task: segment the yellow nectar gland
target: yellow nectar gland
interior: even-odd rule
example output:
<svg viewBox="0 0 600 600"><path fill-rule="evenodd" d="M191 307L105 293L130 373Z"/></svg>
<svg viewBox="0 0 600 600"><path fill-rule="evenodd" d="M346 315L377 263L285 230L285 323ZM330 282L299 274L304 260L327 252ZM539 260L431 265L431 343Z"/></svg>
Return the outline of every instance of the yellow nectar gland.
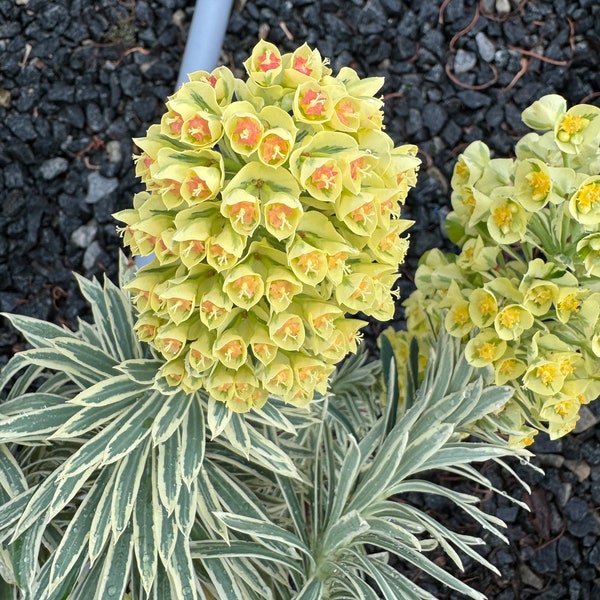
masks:
<svg viewBox="0 0 600 600"><path fill-rule="evenodd" d="M311 178L311 182L316 188L328 190L334 187L336 182L336 177L339 175L332 163L327 163L315 169Z"/></svg>
<svg viewBox="0 0 600 600"><path fill-rule="evenodd" d="M541 383L547 387L552 385L553 382L558 375L558 371L555 365L549 364L545 364L540 366L536 368L536 377L538 377Z"/></svg>
<svg viewBox="0 0 600 600"><path fill-rule="evenodd" d="M520 321L520 312L518 308L514 307L509 307L502 310L498 316L498 318L502 326L506 328L511 329L518 325Z"/></svg>
<svg viewBox="0 0 600 600"><path fill-rule="evenodd" d="M532 190L532 196L543 198L547 196L551 187L551 182L550 177L545 173L541 171L537 172L532 172L527 175L526 178Z"/></svg>
<svg viewBox="0 0 600 600"><path fill-rule="evenodd" d="M460 157L456 165L455 169L455 173L464 180L468 179L470 172L469 168L465 162Z"/></svg>
<svg viewBox="0 0 600 600"><path fill-rule="evenodd" d="M559 133L562 132L566 133L569 137L574 134L579 132L585 128L589 124L589 120L585 118L575 115L566 114L562 119L559 126Z"/></svg>
<svg viewBox="0 0 600 600"><path fill-rule="evenodd" d="M333 327L334 317L332 314L324 314L312 320L313 327L317 330L324 329L326 330Z"/></svg>
<svg viewBox="0 0 600 600"><path fill-rule="evenodd" d="M369 284L368 280L365 278L363 278L356 290L351 294L351 298L355 300L359 300L364 302L369 294L368 292Z"/></svg>
<svg viewBox="0 0 600 600"><path fill-rule="evenodd" d="M276 347L274 345L263 343L257 343L252 346L254 354L258 356L266 359L272 355Z"/></svg>
<svg viewBox="0 0 600 600"><path fill-rule="evenodd" d="M452 315L455 322L458 326L465 325L469 320L469 316L468 307L464 306L461 306L453 310Z"/></svg>
<svg viewBox="0 0 600 600"><path fill-rule="evenodd" d="M568 358L565 358L560 361L559 366L560 364L560 371L563 376L567 376L573 373L574 373L575 369Z"/></svg>
<svg viewBox="0 0 600 600"><path fill-rule="evenodd" d="M513 359L508 359L504 361L503 362L499 369L499 373L502 375L509 376L514 370L516 366L516 361Z"/></svg>
<svg viewBox="0 0 600 600"><path fill-rule="evenodd" d="M495 209L492 213L494 220L500 229L505 231L511 228L513 220L513 214L509 206L502 206Z"/></svg>
<svg viewBox="0 0 600 600"><path fill-rule="evenodd" d="M208 121L202 117L196 116L188 122L188 126L187 128L189 135L201 143L206 143L204 142L210 141L211 137L212 137Z"/></svg>
<svg viewBox="0 0 600 600"><path fill-rule="evenodd" d="M579 209L582 213L586 213L600 204L600 182L593 182L582 187L577 194L577 204Z"/></svg>
<svg viewBox="0 0 600 600"><path fill-rule="evenodd" d="M479 349L478 353L480 359L487 361L491 361L495 358L496 354L496 345L490 342L485 342Z"/></svg>
<svg viewBox="0 0 600 600"><path fill-rule="evenodd" d="M300 99L299 103L305 115L320 117L326 110L325 105L327 98L325 94L320 91L316 91L312 89L308 89Z"/></svg>
<svg viewBox="0 0 600 600"><path fill-rule="evenodd" d="M237 142L250 148L251 148L257 145L259 138L262 133L262 127L255 119L248 117L243 117L238 119L236 127L233 134Z"/></svg>
<svg viewBox="0 0 600 600"><path fill-rule="evenodd" d="M266 214L269 225L275 229L284 229L289 227L289 219L293 214L294 210L290 207L284 204L274 203L267 208Z"/></svg>
<svg viewBox="0 0 600 600"><path fill-rule="evenodd" d="M255 297L260 287L260 283L257 276L253 275L245 275L233 281L231 284L232 289L237 293L240 298L244 298L251 299Z"/></svg>
<svg viewBox="0 0 600 600"><path fill-rule="evenodd" d="M554 410L557 415L562 416L567 416L572 409L573 405L573 401L569 399L560 401L553 406Z"/></svg>
<svg viewBox="0 0 600 600"><path fill-rule="evenodd" d="M571 293L566 296L561 300L557 304L557 308L562 311L566 311L579 312L580 308L580 303L575 293Z"/></svg>

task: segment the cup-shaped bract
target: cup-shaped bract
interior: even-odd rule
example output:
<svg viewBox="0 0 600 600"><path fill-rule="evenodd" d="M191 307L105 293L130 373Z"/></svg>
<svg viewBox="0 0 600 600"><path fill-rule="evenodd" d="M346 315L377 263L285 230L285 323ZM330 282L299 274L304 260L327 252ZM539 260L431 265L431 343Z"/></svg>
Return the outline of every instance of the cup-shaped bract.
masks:
<svg viewBox="0 0 600 600"><path fill-rule="evenodd" d="M283 55L274 44L261 39L244 65L249 78L242 82L226 67L193 73L168 101L161 123L150 127L146 136L135 140L140 153L136 160L136 173L147 188L135 196L133 207L114 215L125 224L120 230L133 254L156 255L149 266L139 269L128 286L140 314L135 332L167 361L158 374L156 385L194 391L200 387L238 413L263 405L269 393L302 407L317 393L324 394L334 365L350 352L356 352L364 322L347 316L358 311L379 319L390 319L394 313L396 270L406 254L408 238L402 236L412 222L400 219L400 205L415 182L419 161L416 146L397 146L383 130L383 101L376 96L383 82L382 78L362 78L349 67L334 75L318 51L306 45Z"/></svg>

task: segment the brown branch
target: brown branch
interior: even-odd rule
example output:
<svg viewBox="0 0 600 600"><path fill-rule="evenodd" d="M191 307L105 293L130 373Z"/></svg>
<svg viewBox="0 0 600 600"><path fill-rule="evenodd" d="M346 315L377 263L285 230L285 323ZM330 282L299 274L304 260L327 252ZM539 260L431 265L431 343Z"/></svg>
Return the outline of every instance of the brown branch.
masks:
<svg viewBox="0 0 600 600"><path fill-rule="evenodd" d="M580 104L584 104L591 100L596 99L594 98L600 97L600 91L596 92L593 92L585 96L579 103Z"/></svg>
<svg viewBox="0 0 600 600"><path fill-rule="evenodd" d="M529 65L530 59L526 57L522 57L520 62L521 64L521 68L516 74L508 85L504 87L502 91L507 91L511 89L517 82L527 71Z"/></svg>
<svg viewBox="0 0 600 600"><path fill-rule="evenodd" d="M471 21L465 28L454 35L450 41L449 46L452 51L455 49L455 44L461 37L467 33L474 27L477 22L479 18L480 14L479 6L476 6L475 12L473 17Z"/></svg>
<svg viewBox="0 0 600 600"><path fill-rule="evenodd" d="M288 39L288 40L293 41L294 39L293 35L289 30L285 22L284 21L280 21L279 25Z"/></svg>
<svg viewBox="0 0 600 600"><path fill-rule="evenodd" d="M568 66L570 61L552 59L544 56L534 51L526 50L515 46L509 45L508 46L509 49L542 61L551 64L558 66Z"/></svg>
<svg viewBox="0 0 600 600"><path fill-rule="evenodd" d="M489 66L493 73L493 77L489 81L482 84L474 85L465 83L459 80L452 72L449 63L446 63L445 67L445 71L447 75L453 82L461 87L471 90L482 90L487 88L495 84L498 80L498 72L496 68L493 64L489 63L488 67Z"/></svg>
<svg viewBox="0 0 600 600"><path fill-rule="evenodd" d="M438 22L441 24L445 23L444 22L444 12L446 8L450 1L451 0L444 0L441 5L439 11L438 16Z"/></svg>

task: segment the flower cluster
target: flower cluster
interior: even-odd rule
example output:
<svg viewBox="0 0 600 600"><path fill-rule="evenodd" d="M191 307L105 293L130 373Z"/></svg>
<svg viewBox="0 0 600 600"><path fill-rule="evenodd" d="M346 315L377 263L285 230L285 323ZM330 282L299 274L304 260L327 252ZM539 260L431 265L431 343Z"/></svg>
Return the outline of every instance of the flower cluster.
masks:
<svg viewBox="0 0 600 600"><path fill-rule="evenodd" d="M598 397L600 386L600 108L583 104L567 110L565 99L551 94L532 104L523 114L524 123L543 133L528 133L516 144L516 159L490 158L489 148L481 142L472 143L457 160L452 180L452 210L445 223L450 239L461 247L460 255L445 255L434 249L422 258L416 274L416 291L405 301L408 333L391 334L399 351L406 350L406 337L417 336L425 353L429 330L443 327L453 336L466 339L465 355L471 366L492 368L496 385L514 385L514 398L496 418L514 445L528 445L540 428L556 438L574 429L580 405Z"/></svg>
<svg viewBox="0 0 600 600"><path fill-rule="evenodd" d="M168 101L160 124L151 126L145 138L134 140L141 150L135 169L147 189L135 195L133 208L118 213L124 239L134 255L155 255L151 263L139 269L128 288L140 313L135 327L140 339L151 344L166 361L159 374L170 386L192 391L202 387L233 410L242 412L263 404L270 393L302 406L311 400L316 390L324 394L333 365L355 349L364 321L345 317L358 312L387 321L394 313L393 287L407 248L407 238L399 237L412 222L400 219L400 205L415 182L418 163L415 146L394 147L391 138L382 131L382 101L373 96L382 85L382 78L361 79L351 68L344 68L334 77L318 52L305 45L283 56L274 45L261 40L245 64L248 81L237 80L228 68L220 67L211 72L195 72Z"/></svg>

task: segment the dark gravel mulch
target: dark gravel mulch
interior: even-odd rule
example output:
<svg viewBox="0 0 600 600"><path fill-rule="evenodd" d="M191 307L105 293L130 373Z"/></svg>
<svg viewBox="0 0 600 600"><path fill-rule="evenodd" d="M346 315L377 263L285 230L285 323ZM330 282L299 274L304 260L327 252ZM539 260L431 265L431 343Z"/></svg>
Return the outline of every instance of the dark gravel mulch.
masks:
<svg viewBox="0 0 600 600"><path fill-rule="evenodd" d="M88 313L70 272L114 278L120 243L111 214L128 206L138 186L133 174L132 140L160 118L164 101L173 90L194 4L192 0L0 0L0 310L25 314L72 326ZM449 181L456 156L471 141L483 138L497 156L509 156L516 140L526 132L519 115L532 101L547 93L560 93L571 103L600 102L600 4L595 0L444 0L247 0L233 10L221 59L237 71L260 35L289 51L306 41L330 59L334 71L347 64L364 76L385 75L386 129L396 143L417 143L423 163L416 190L410 196L404 216L415 220L409 257L403 269L402 292L407 296L418 257L432 246L451 250L442 226L449 207ZM500 578L471 565L461 577L493 599L592 599L600 597L600 526L595 507L600 503L600 434L594 405L577 432L558 442L538 441L534 447L546 475L525 474L534 487L531 495L524 494L511 479L492 466L485 472L502 488L517 495L533 509L530 514L511 505L505 497L482 498L482 502L509 524L510 547L491 542L484 551L501 572ZM466 532L480 533L435 499L425 499L429 509ZM22 344L4 322L0 327L0 365ZM371 324L371 339L383 325ZM456 597L438 588L438 598Z"/></svg>

